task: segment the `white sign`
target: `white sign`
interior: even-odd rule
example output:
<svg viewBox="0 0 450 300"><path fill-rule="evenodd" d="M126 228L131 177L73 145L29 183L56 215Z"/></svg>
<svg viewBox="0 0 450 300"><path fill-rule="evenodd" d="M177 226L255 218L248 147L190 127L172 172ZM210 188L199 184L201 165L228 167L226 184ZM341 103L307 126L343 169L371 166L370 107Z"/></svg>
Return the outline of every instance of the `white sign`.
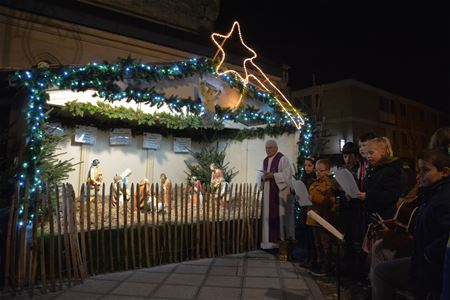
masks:
<svg viewBox="0 0 450 300"><path fill-rule="evenodd" d="M187 138L175 137L174 140L174 152L177 153L189 153L189 151L191 148L191 138Z"/></svg>
<svg viewBox="0 0 450 300"><path fill-rule="evenodd" d="M161 143L162 139L162 135L161 134L147 133L144 132L143 139L143 148L146 149L153 149L155 150L160 148Z"/></svg>
<svg viewBox="0 0 450 300"><path fill-rule="evenodd" d="M84 126L77 125L75 131L75 142L79 143L90 144L95 144L96 142L97 129L96 127Z"/></svg>
<svg viewBox="0 0 450 300"><path fill-rule="evenodd" d="M116 128L111 130L109 139L110 143L110 145L127 145L131 144L131 129L129 128Z"/></svg>

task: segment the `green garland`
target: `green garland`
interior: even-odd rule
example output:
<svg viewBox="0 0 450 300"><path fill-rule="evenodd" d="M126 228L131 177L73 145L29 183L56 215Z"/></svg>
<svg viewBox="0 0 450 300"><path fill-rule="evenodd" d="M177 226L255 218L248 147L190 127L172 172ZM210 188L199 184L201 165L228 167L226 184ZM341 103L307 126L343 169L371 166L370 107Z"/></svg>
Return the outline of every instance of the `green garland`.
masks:
<svg viewBox="0 0 450 300"><path fill-rule="evenodd" d="M66 103L62 110L70 113L74 117L85 117L83 116L103 118L110 120L123 120L132 121L139 125L149 126L147 127L158 126L165 127L169 129L173 129L182 130L188 128L198 129L203 127L201 119L198 115L174 115L164 112L158 112L151 114L145 113L141 110L135 110L131 108L127 108L122 106L118 107L113 106L99 100L96 104L88 103L82 103L75 101L71 101ZM217 122L213 125L218 128L222 125Z"/></svg>
<svg viewBox="0 0 450 300"><path fill-rule="evenodd" d="M131 108L127 108L122 106L116 107L99 100L96 104L88 103L83 103L76 101L69 101L61 109L62 112L69 113L71 117L76 118L76 117L94 119L114 121L123 121L124 125L130 121L135 124L149 128L157 126L157 127L177 130L192 129L196 130L203 129L207 129L203 124L200 116L196 115L174 115L163 112L156 112L151 114L145 113L141 110L135 110ZM230 130L230 132L224 132L220 137L227 137L227 138L241 141L245 139L264 138L266 135L274 137L287 133L292 134L297 130L291 126L283 125L269 125L263 128L253 128L238 130ZM217 131L225 131L223 124L216 121L211 129Z"/></svg>

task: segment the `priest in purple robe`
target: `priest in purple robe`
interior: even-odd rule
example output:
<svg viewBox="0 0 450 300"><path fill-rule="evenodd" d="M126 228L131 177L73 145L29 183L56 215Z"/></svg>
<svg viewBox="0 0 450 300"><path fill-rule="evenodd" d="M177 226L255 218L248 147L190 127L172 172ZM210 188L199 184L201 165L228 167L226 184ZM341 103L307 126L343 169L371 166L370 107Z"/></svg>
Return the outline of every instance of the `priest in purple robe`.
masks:
<svg viewBox="0 0 450 300"><path fill-rule="evenodd" d="M275 140L267 140L265 146L267 156L263 161L262 165L258 172L258 176L257 181L263 191L263 210L262 237L261 249L267 249L278 248L278 241L281 240L294 238L294 226L293 203L288 198L291 188L291 183L293 175L293 171L290 163L287 157L278 151L278 146Z"/></svg>

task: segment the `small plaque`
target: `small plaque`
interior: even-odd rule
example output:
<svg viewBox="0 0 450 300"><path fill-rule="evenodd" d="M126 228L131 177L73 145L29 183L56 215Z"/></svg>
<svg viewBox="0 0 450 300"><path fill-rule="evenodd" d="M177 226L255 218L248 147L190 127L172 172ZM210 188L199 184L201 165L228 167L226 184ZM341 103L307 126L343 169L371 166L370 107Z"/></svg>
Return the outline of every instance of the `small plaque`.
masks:
<svg viewBox="0 0 450 300"><path fill-rule="evenodd" d="M127 145L131 144L131 129L127 128L116 128L111 130L109 139L110 141L110 145Z"/></svg>
<svg viewBox="0 0 450 300"><path fill-rule="evenodd" d="M87 144L91 144L91 145L96 143L97 128L96 127L84 126L77 125L75 131L75 142L80 143Z"/></svg>
<svg viewBox="0 0 450 300"><path fill-rule="evenodd" d="M162 135L160 134L148 133L144 133L143 138L143 148L146 149L152 149L156 150L160 148L161 143L162 139Z"/></svg>
<svg viewBox="0 0 450 300"><path fill-rule="evenodd" d="M187 138L175 137L174 140L174 152L177 153L189 153L189 151L191 148L191 138Z"/></svg>

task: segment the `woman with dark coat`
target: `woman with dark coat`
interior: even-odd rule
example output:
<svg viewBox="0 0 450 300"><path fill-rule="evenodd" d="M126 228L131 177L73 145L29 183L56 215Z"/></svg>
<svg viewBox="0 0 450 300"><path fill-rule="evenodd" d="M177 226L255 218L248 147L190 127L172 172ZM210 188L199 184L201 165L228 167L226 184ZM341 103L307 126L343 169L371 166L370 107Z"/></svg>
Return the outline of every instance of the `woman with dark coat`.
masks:
<svg viewBox="0 0 450 300"><path fill-rule="evenodd" d="M399 160L394 158L391 146L389 140L385 137L379 137L368 141L367 160L369 164L369 168L366 175L364 186L364 192L359 192L359 199L364 200L366 212L369 215L373 213L378 213L384 219L392 219L396 210L396 204L401 192L401 164Z"/></svg>

